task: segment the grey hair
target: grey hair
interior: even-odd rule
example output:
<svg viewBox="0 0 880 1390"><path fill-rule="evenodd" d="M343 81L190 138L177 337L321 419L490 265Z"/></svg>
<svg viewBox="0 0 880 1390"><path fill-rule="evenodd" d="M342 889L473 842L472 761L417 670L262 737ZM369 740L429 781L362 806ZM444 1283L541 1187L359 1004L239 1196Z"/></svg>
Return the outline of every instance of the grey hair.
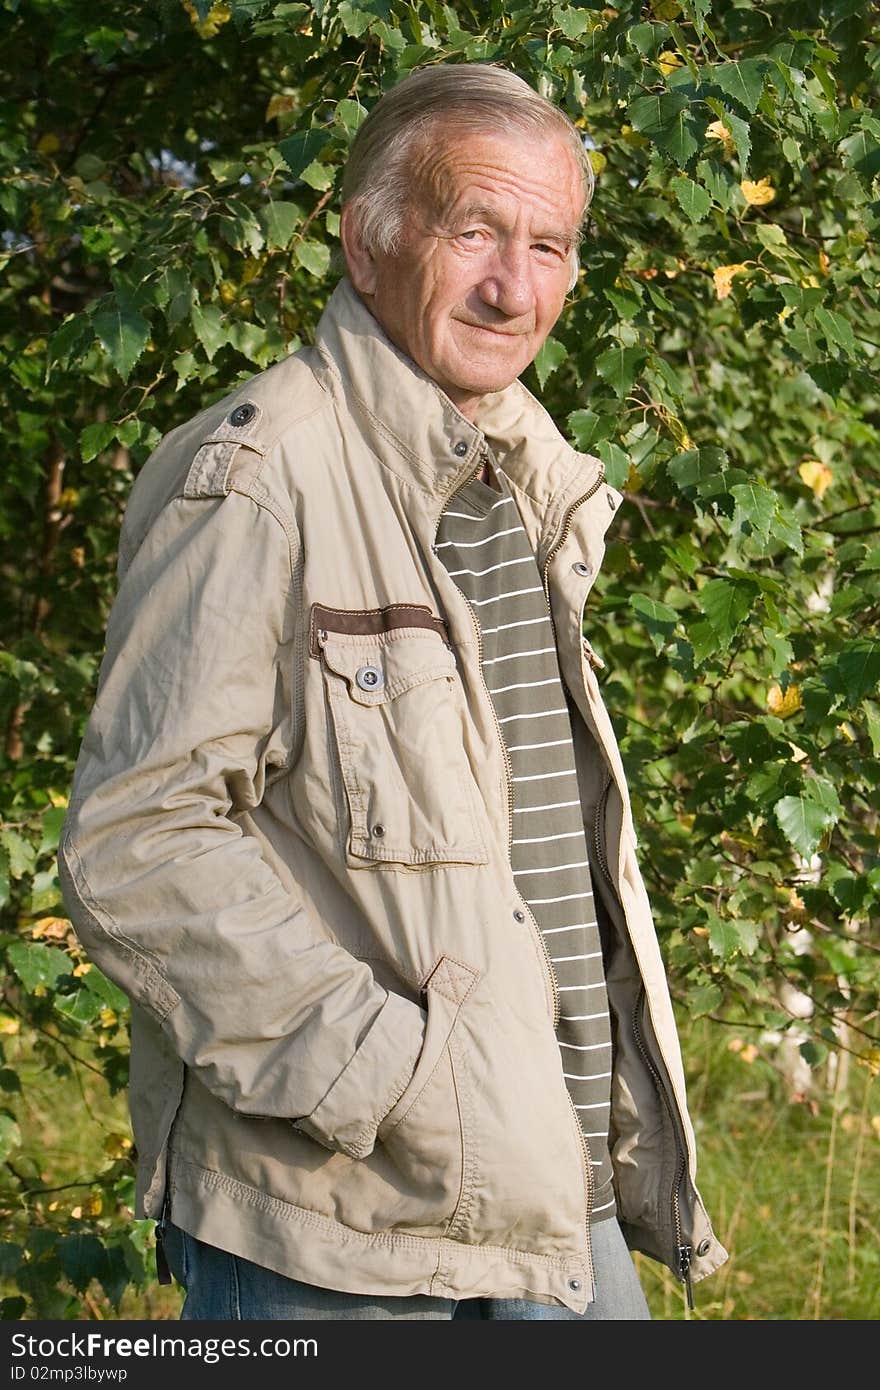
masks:
<svg viewBox="0 0 880 1390"><path fill-rule="evenodd" d="M582 222L594 193L594 175L581 134L565 113L533 90L522 78L504 68L487 64L436 64L415 71L383 95L360 127L352 144L342 180L342 207L351 202L366 250L394 254L398 248L412 186L410 165L414 149L438 122L461 130L508 133L512 128L526 135L554 135L563 140L576 162L584 188ZM577 247L572 248L572 289L578 274Z"/></svg>

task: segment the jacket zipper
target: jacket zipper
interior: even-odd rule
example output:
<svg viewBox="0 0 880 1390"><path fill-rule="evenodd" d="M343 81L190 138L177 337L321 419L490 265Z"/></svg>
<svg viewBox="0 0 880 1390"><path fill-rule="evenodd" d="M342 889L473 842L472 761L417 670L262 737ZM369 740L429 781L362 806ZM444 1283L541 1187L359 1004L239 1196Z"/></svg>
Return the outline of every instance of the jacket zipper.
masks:
<svg viewBox="0 0 880 1390"><path fill-rule="evenodd" d="M488 686L483 667L483 640L480 626L470 601L460 588L456 585L468 608L476 636L480 675L488 700L503 756L505 771L505 788L507 797L508 825L507 856L510 862L512 854L513 826L513 771L503 733ZM541 949L552 994L553 1004L552 1015L554 1032L557 1027L561 1006L558 988L547 946L527 902L519 895L520 900L525 908L526 918ZM455 491L477 479L489 457L488 447L484 444L479 451L477 468ZM442 516L442 508L433 537L432 549L436 549L436 538ZM453 492L443 505L451 499Z"/></svg>
<svg viewBox="0 0 880 1390"><path fill-rule="evenodd" d="M544 562L542 573L542 581L550 618L554 631L554 636L556 631L550 604L549 589L549 566L554 556L564 543L571 528L571 522L574 512L585 502L594 496L605 482L605 476L604 467L600 467L598 477L590 489L573 503L566 514L563 527L556 541L548 552Z"/></svg>
<svg viewBox="0 0 880 1390"><path fill-rule="evenodd" d="M686 1157L678 1137L673 1105L661 1076L653 1064L642 1036L638 1017L645 995L645 988L642 984L636 1000L632 1016L633 1033L639 1050L667 1111L675 1140L678 1159L671 1201L676 1247L678 1277L685 1285L689 1310L694 1308L693 1290L690 1270L692 1255L692 1246L684 1241L681 1217L681 1189L686 1171Z"/></svg>
<svg viewBox="0 0 880 1390"><path fill-rule="evenodd" d="M680 1143L676 1121L676 1111L665 1084L650 1055L642 1035L638 1017L646 994L644 983L641 983L632 1014L632 1028L637 1047L667 1112L676 1146L677 1164L671 1202L676 1248L677 1276L686 1286L688 1306L692 1311L694 1306L692 1282L690 1273L692 1246L684 1242L681 1215L681 1190L687 1167L686 1154ZM605 808L613 779L607 774L597 805L593 831L593 842L599 867L619 904L620 900L607 860L602 829Z"/></svg>

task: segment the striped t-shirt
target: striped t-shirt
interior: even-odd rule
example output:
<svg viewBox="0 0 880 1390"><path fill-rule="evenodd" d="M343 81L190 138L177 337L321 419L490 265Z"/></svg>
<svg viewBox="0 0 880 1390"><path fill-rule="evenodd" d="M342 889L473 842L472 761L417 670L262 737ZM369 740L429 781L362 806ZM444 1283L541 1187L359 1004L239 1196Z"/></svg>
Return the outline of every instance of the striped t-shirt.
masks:
<svg viewBox="0 0 880 1390"><path fill-rule="evenodd" d="M601 947L578 790L569 710L560 674L554 636L539 570L513 496L499 473L500 491L474 477L453 496L442 516L436 538L436 554L470 603L481 630L484 674L510 760L513 786L513 833L511 863L518 890L531 909L546 943L559 988L560 1014L557 1032L562 1070L588 1146L595 1184L593 1220L609 1218L615 1211L608 1143L611 1061L611 1035Z"/></svg>

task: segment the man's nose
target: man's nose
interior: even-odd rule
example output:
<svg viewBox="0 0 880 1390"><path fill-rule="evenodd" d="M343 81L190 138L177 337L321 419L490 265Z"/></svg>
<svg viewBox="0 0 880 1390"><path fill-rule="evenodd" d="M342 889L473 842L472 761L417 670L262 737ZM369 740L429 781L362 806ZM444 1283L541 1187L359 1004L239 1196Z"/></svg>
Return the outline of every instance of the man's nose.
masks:
<svg viewBox="0 0 880 1390"><path fill-rule="evenodd" d="M535 287L529 246L510 245L498 247L479 288L484 302L511 317L524 315L533 309L535 301Z"/></svg>

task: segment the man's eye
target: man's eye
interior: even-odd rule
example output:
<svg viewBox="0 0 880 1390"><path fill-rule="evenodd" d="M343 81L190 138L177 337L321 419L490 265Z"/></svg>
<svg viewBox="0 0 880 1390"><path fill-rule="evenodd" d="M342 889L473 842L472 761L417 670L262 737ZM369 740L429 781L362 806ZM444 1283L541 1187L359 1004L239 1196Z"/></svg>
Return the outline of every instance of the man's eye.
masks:
<svg viewBox="0 0 880 1390"><path fill-rule="evenodd" d="M537 243L534 249L543 254L547 254L562 257L566 254L560 246L543 243Z"/></svg>
<svg viewBox="0 0 880 1390"><path fill-rule="evenodd" d="M467 229L462 231L458 234L461 239L477 241L481 234L478 229Z"/></svg>

